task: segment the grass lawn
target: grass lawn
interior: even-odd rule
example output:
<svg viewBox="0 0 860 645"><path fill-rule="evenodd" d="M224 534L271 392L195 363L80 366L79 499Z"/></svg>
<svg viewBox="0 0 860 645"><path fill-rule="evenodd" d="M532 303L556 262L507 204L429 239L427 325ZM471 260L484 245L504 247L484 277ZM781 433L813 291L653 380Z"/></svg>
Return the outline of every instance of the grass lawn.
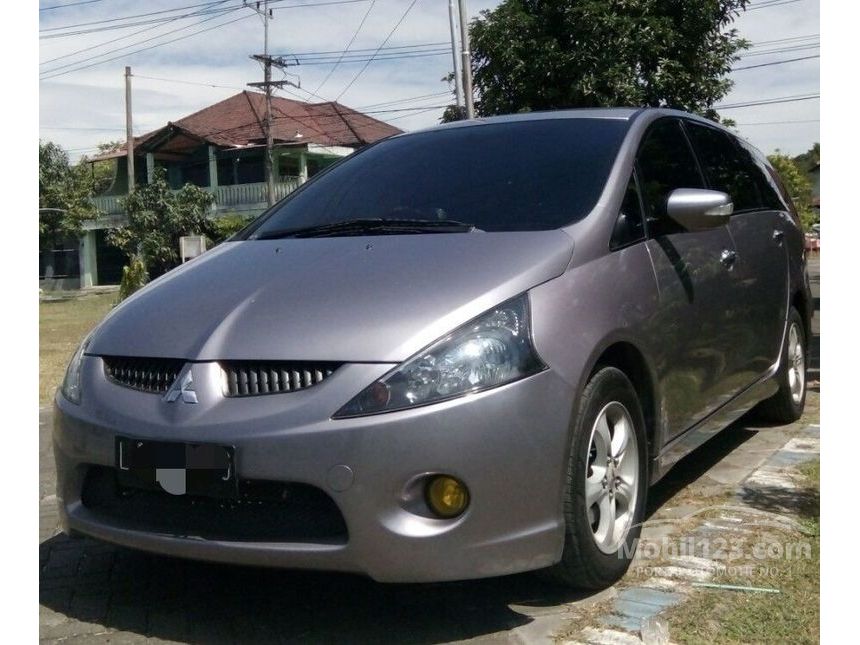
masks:
<svg viewBox="0 0 860 645"><path fill-rule="evenodd" d="M810 557L766 561L770 571L768 575L742 576L725 574L716 576L712 582L779 589L779 594L745 592L704 589L698 591L686 601L666 613L672 640L681 643L819 643L820 601L820 521L818 507L820 461L802 466L800 473L805 485L798 496L803 501L797 506L795 518L803 526L803 531L783 535L784 542L807 543L811 546Z"/></svg>
<svg viewBox="0 0 860 645"><path fill-rule="evenodd" d="M61 384L67 364L75 350L86 335L111 309L117 298L117 293L93 294L60 301L49 301L39 302L39 355L40 371L39 394L40 406L51 402L57 387Z"/></svg>

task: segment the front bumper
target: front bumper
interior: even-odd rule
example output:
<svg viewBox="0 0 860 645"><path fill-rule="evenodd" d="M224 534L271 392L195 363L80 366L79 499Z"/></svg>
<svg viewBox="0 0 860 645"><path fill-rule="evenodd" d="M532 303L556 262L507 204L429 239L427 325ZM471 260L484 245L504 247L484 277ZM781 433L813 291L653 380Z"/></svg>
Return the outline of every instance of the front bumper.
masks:
<svg viewBox="0 0 860 645"><path fill-rule="evenodd" d="M129 547L175 556L251 565L359 572L383 582L417 582L468 579L532 570L552 565L560 559L563 542L562 495L572 403L571 388L551 370L487 392L413 410L332 421L332 412L361 388L390 369L391 365L346 365L320 385L300 392L227 400L205 386L216 381L213 364L193 365L200 404L166 403L160 396L129 390L105 380L100 358L86 357L82 371L84 397L81 406L71 404L58 393L55 404L54 450L57 462L59 506L64 529ZM308 484L325 492L336 503L348 530L348 538L338 542L203 539L178 535L166 530L148 530L95 513L82 502L83 482L92 466L114 467L114 441L117 434L162 441L207 442L236 446L236 471L239 478ZM453 520L432 519L417 511L410 483L425 473L451 473L468 485L472 503L463 515Z"/></svg>

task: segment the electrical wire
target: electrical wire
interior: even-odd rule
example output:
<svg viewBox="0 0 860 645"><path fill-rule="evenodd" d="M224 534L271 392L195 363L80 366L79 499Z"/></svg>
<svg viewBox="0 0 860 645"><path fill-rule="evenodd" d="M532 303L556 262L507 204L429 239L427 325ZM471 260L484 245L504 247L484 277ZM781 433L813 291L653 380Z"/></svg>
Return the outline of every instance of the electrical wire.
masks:
<svg viewBox="0 0 860 645"><path fill-rule="evenodd" d="M359 34L376 3L376 0L371 0L370 4L367 9L349 41L344 51L340 55L338 59L322 81L317 86L314 91L314 93L318 93L323 86L328 82L334 72L339 66Z"/></svg>
<svg viewBox="0 0 860 645"><path fill-rule="evenodd" d="M103 46L117 42L144 33L157 29L163 25L157 24L134 32L130 34L126 34L97 44L64 54L48 60L39 63L40 67L44 65L71 57L81 53L97 49ZM95 57L107 55L124 48L124 47L95 56ZM182 17L177 17L176 20L180 20L186 17L200 15L196 13L192 13ZM222 0L223 3L229 0Z"/></svg>
<svg viewBox="0 0 860 645"><path fill-rule="evenodd" d="M40 12L58 9L62 9L70 7L100 2L103 0L81 0L83 1L69 3L67 4L56 5L45 7L39 9Z"/></svg>
<svg viewBox="0 0 860 645"><path fill-rule="evenodd" d="M55 73L46 72L46 75L43 75L40 80L45 80L100 65L125 56L129 56L135 54L168 44L189 38L199 34L223 27L248 18L253 17L250 13L219 24L184 35L174 39L159 43L130 52L112 57L101 61L95 62L68 70Z"/></svg>
<svg viewBox="0 0 860 645"><path fill-rule="evenodd" d="M397 30L417 3L419 0L412 0L398 21L382 42L375 53L353 77L335 99L337 102L363 74L376 56L387 43L391 37Z"/></svg>
<svg viewBox="0 0 860 645"><path fill-rule="evenodd" d="M807 95L797 95L782 97L776 97L759 101L720 105L715 105L714 108L720 110L740 108L764 105L768 105L793 102L817 99L821 97L819 93Z"/></svg>
<svg viewBox="0 0 860 645"><path fill-rule="evenodd" d="M222 10L215 15L181 27L176 28L136 42L85 58L60 65L54 67L40 72L41 76L52 74L61 70L80 65L141 45L157 40L166 36L186 30L216 19L239 10L235 8L231 8ZM77 69L83 69L94 65L88 65ZM114 60L119 57L115 57L102 61Z"/></svg>
<svg viewBox="0 0 860 645"><path fill-rule="evenodd" d="M808 56L789 59L754 65L746 66L735 68L731 71L738 71L784 64L794 62L820 58L820 55L811 55L813 56Z"/></svg>

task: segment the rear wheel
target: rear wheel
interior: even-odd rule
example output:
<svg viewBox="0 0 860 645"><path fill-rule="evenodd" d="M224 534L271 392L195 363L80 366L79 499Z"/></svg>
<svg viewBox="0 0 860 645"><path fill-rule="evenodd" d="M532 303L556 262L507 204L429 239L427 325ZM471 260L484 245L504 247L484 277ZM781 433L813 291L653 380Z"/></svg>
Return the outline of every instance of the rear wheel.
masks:
<svg viewBox="0 0 860 645"><path fill-rule="evenodd" d="M550 577L567 585L587 589L601 589L609 586L620 578L629 567L641 529L647 490L647 455L644 418L635 390L624 373L614 367L603 367L595 373L585 388L574 423L564 499L565 541L561 562L546 571Z"/></svg>
<svg viewBox="0 0 860 645"><path fill-rule="evenodd" d="M761 403L757 410L760 417L767 421L778 423L790 423L800 418L804 409L806 393L806 341L802 319L797 309L791 308L788 317L788 329L777 376L779 388L776 394Z"/></svg>

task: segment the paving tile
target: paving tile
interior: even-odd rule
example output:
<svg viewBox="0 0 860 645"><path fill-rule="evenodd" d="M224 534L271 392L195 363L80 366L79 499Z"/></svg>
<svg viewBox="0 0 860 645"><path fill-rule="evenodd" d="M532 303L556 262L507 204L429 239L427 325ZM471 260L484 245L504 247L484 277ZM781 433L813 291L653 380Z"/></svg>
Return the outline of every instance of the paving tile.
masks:
<svg viewBox="0 0 860 645"><path fill-rule="evenodd" d="M658 590L639 587L622 590L618 598L620 600L630 601L652 605L659 608L664 608L677 603L684 599L682 594Z"/></svg>

